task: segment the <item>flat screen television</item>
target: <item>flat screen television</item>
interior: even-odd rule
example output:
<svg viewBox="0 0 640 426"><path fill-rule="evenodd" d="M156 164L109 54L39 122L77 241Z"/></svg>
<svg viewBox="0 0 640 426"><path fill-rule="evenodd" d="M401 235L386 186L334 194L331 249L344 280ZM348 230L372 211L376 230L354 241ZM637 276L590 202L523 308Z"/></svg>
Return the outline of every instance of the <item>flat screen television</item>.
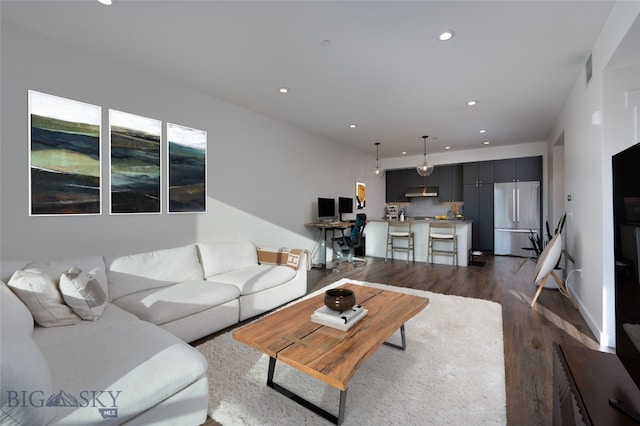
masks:
<svg viewBox="0 0 640 426"><path fill-rule="evenodd" d="M613 182L614 243L616 264L615 297L616 354L636 384L640 389L640 289L638 269L640 242L640 226L637 206L640 194L640 144L637 144L613 156L612 162Z"/></svg>
<svg viewBox="0 0 640 426"><path fill-rule="evenodd" d="M338 210L340 217L340 221L344 221L342 215L345 213L353 213L353 198L341 197L339 197L338 202Z"/></svg>
<svg viewBox="0 0 640 426"><path fill-rule="evenodd" d="M336 216L335 202L335 198L320 198L320 196L317 200L318 214L318 222L326 222L334 220Z"/></svg>

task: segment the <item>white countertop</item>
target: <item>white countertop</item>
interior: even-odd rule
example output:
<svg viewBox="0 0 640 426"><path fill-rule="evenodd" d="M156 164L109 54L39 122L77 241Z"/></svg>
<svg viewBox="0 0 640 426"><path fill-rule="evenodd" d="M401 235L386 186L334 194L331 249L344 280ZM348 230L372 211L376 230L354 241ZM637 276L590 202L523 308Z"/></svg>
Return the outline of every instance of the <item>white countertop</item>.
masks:
<svg viewBox="0 0 640 426"><path fill-rule="evenodd" d="M471 224L472 222L471 220L459 219L446 219L424 218L413 218L405 218L405 221L410 222L413 224L435 222L454 223L458 223ZM386 222L390 221L387 219L367 219L367 222Z"/></svg>

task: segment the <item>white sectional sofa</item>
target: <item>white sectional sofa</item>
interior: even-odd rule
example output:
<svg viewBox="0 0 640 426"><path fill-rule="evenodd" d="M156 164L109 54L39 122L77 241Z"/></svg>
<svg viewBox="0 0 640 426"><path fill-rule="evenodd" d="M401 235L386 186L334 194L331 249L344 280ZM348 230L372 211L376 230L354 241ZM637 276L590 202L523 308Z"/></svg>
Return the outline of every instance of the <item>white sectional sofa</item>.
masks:
<svg viewBox="0 0 640 426"><path fill-rule="evenodd" d="M1 375L0 380L0 424L40 425L45 424L202 424L206 419L208 395L207 363L200 353L187 343L267 311L305 294L307 285L308 253L302 250L284 251L259 250L251 241L202 243L138 254L119 256L110 255L51 262L0 261L0 334ZM74 281L86 292L71 299L67 290L69 279L80 277ZM42 276L55 276L60 273L60 279L55 278L60 294L51 289L51 278L40 280ZM94 316L87 320L82 308ZM94 292L82 299L91 288Z"/></svg>

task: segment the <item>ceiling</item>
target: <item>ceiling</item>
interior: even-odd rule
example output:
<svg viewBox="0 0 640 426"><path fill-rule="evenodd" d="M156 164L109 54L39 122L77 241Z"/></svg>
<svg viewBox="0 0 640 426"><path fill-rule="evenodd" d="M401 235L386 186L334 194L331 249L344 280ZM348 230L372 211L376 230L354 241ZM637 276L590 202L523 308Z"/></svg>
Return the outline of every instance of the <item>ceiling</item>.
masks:
<svg viewBox="0 0 640 426"><path fill-rule="evenodd" d="M422 135L429 135L428 152L480 148L486 140L493 147L546 140L569 94L585 63L614 2L608 1L289 1L150 1L114 0L113 6L104 6L95 1L1 1L1 18L101 56L154 74L371 154L375 152L374 142L380 142L380 158L423 153ZM455 37L447 42L438 41L438 34L447 29L455 30ZM479 101L475 107L465 105L471 99ZM290 89L286 95L277 91L282 86Z"/></svg>

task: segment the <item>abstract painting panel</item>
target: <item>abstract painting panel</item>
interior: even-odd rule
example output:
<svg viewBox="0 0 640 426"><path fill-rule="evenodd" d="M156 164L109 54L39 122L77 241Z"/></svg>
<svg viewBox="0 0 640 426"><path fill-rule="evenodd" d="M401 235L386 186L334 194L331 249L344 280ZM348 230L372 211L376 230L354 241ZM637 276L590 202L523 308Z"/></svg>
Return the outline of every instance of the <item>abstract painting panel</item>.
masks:
<svg viewBox="0 0 640 426"><path fill-rule="evenodd" d="M101 167L100 163L101 147L100 139L101 129L101 107L34 91L29 91L30 179L29 215L60 215L101 214Z"/></svg>
<svg viewBox="0 0 640 426"><path fill-rule="evenodd" d="M206 131L199 130L170 123L167 123L168 157L168 213L206 212L206 159L207 137Z"/></svg>
<svg viewBox="0 0 640 426"><path fill-rule="evenodd" d="M362 182L356 182L356 195L357 209L365 209L366 207L366 184Z"/></svg>
<svg viewBox="0 0 640 426"><path fill-rule="evenodd" d="M161 137L162 125L160 121L110 109L110 194L111 214L161 213Z"/></svg>

